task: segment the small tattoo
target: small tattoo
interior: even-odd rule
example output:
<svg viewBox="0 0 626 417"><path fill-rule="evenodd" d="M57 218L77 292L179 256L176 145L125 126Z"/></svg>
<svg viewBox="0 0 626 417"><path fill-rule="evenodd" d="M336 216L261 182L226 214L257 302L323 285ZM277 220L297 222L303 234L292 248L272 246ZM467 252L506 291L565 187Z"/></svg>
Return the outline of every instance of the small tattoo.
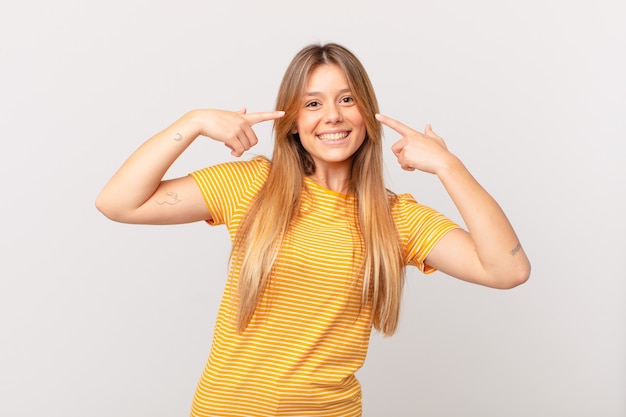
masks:
<svg viewBox="0 0 626 417"><path fill-rule="evenodd" d="M181 141L182 139L182 135L180 133L176 133L175 137L173 138L175 142L176 141Z"/></svg>
<svg viewBox="0 0 626 417"><path fill-rule="evenodd" d="M514 256L522 249L521 244L518 243L516 247L509 251L509 253L513 256Z"/></svg>
<svg viewBox="0 0 626 417"><path fill-rule="evenodd" d="M169 200L161 201L155 200L157 204L161 205L166 204L171 205L175 205L182 201L178 199L178 196L176 192L168 192L167 195L169 198Z"/></svg>

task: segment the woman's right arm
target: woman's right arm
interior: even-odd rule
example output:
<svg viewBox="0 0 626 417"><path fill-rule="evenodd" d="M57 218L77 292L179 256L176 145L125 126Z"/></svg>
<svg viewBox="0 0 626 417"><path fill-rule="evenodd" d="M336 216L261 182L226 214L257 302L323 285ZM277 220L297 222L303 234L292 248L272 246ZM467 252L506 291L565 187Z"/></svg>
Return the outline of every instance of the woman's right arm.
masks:
<svg viewBox="0 0 626 417"><path fill-rule="evenodd" d="M96 206L103 214L114 221L139 224L173 224L207 220L211 218L201 193L193 178L188 176L170 180L163 180L164 175L173 163L198 136L206 136L224 143L231 150L231 154L238 157L257 143L257 138L252 128L254 124L282 117L283 112L266 112L246 114L245 110L234 112L218 110L193 110L147 141L136 150L112 177L97 197Z"/></svg>

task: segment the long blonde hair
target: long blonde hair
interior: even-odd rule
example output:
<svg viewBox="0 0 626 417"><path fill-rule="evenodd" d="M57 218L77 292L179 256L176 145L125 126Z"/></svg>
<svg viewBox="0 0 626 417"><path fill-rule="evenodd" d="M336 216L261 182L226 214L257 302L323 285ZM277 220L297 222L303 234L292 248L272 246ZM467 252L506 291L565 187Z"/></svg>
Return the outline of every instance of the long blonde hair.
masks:
<svg viewBox="0 0 626 417"><path fill-rule="evenodd" d="M393 334L398 324L404 276L404 265L399 237L391 212L395 195L386 189L384 183L382 151L382 127L375 117L379 107L367 73L358 59L344 47L331 43L323 45L310 45L301 50L293 59L287 68L278 92L276 109L285 111L285 116L275 121L274 128L275 143L269 176L244 216L234 242L230 268L239 268L237 330L241 332L246 328L252 317L267 284L280 248L289 227L300 211L300 198L305 188L304 177L315 172L314 161L301 144L298 135L293 133L308 78L315 68L324 64L333 64L342 68L346 75L350 89L366 124L366 138L353 157L350 186L356 197L358 220L356 227L360 231L364 248L364 263L358 270L363 276L362 306L371 301L372 305L371 320L373 326L387 335Z"/></svg>

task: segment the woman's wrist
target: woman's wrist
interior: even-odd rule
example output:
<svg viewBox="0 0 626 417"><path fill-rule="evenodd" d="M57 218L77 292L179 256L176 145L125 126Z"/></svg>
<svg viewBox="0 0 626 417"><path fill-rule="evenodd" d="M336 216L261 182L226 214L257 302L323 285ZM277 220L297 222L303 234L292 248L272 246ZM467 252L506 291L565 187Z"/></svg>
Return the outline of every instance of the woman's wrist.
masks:
<svg viewBox="0 0 626 417"><path fill-rule="evenodd" d="M448 156L437 170L435 174L443 181L450 179L463 173L468 171L467 169L460 159L453 154L449 152Z"/></svg>

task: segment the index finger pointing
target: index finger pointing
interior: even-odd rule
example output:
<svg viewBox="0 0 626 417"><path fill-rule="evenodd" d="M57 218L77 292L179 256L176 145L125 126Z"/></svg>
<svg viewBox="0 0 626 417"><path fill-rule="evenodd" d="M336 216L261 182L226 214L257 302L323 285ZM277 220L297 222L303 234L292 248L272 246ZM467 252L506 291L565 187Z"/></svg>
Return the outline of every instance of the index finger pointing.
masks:
<svg viewBox="0 0 626 417"><path fill-rule="evenodd" d="M404 136L411 134L414 130L400 122L385 115L381 114L375 114L376 119L384 125L392 129L401 135Z"/></svg>
<svg viewBox="0 0 626 417"><path fill-rule="evenodd" d="M284 111L275 111L271 112L259 112L247 114L243 115L246 120L252 125L262 122L266 121L273 120L283 117L285 113Z"/></svg>

